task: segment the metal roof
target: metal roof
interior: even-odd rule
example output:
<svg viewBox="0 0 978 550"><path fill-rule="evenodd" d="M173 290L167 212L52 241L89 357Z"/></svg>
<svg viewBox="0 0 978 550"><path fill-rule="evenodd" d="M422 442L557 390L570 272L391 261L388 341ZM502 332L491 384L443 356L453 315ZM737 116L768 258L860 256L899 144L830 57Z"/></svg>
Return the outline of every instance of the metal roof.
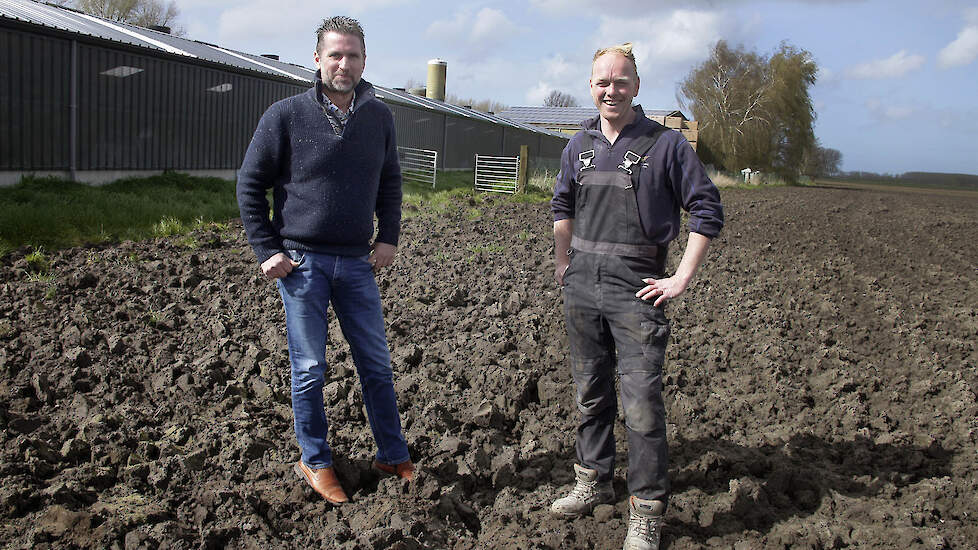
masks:
<svg viewBox="0 0 978 550"><path fill-rule="evenodd" d="M0 20L13 20L60 30L65 32L157 51L192 59L196 59L304 82L311 82L315 71L303 67L260 56L232 50L125 23L112 21L65 8L32 0L0 0Z"/></svg>
<svg viewBox="0 0 978 550"><path fill-rule="evenodd" d="M414 95L402 89L396 88L387 88L374 84L376 93L379 98L404 105L423 108L447 114L506 126L549 135L566 139L567 135L537 127L520 122L507 119L500 116L486 113L462 107L427 97Z"/></svg>
<svg viewBox="0 0 978 550"><path fill-rule="evenodd" d="M310 85L315 77L315 70L261 56L220 47L215 45L176 36L146 28L96 17L67 8L31 0L0 0L0 20L13 20L111 42L115 42L184 57L189 60L202 60L235 68L258 72L281 78L287 78ZM462 117L550 135L567 139L566 135L515 121L449 104L442 101L416 96L395 88L388 88L375 85L377 96L386 101Z"/></svg>
<svg viewBox="0 0 978 550"><path fill-rule="evenodd" d="M518 106L507 109L498 115L501 117L526 124L569 125L578 126L584 121L599 115L596 107L559 107L537 106ZM644 111L647 116L680 116L686 118L679 110L656 110L648 109Z"/></svg>

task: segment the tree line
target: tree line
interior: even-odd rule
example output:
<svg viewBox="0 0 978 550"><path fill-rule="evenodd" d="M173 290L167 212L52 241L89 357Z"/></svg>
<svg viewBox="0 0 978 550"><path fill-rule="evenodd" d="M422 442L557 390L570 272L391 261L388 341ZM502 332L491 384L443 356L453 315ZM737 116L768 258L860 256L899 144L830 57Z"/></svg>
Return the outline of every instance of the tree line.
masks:
<svg viewBox="0 0 978 550"><path fill-rule="evenodd" d="M699 124L697 150L703 161L729 171L739 172L743 168L771 172L793 180L803 174L813 176L828 176L838 174L842 156L838 150L821 147L814 134L813 125L816 116L809 91L816 81L817 65L810 53L784 42L770 55L764 55L719 41L714 46L708 59L693 69L679 85L677 96L681 106L690 111Z"/></svg>
<svg viewBox="0 0 978 550"><path fill-rule="evenodd" d="M53 3L61 6L70 7L79 11L114 21L127 23L144 27L159 26L173 28L179 15L179 10L175 0L57 0ZM182 34L182 30L175 28L175 34Z"/></svg>

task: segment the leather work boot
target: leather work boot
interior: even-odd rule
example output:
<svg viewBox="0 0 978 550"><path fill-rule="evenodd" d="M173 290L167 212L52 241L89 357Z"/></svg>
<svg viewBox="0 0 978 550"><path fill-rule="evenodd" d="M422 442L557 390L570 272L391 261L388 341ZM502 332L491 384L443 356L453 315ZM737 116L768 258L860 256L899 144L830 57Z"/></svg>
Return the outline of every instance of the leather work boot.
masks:
<svg viewBox="0 0 978 550"><path fill-rule="evenodd" d="M326 500L332 504L337 505L348 502L348 498L335 474L334 468L330 467L315 469L310 468L300 460L294 466L294 471L302 478L318 493Z"/></svg>
<svg viewBox="0 0 978 550"><path fill-rule="evenodd" d="M399 477L408 481L412 481L415 473L415 467L411 460L395 465L390 465L374 460L372 464L373 468L383 474L393 476Z"/></svg>
<svg viewBox="0 0 978 550"><path fill-rule="evenodd" d="M565 517L576 517L591 513L596 505L613 502L614 498L614 489L611 481L603 482L597 481L598 474L596 470L591 469L575 464L576 483L570 494L554 501L551 507L552 513Z"/></svg>
<svg viewBox="0 0 978 550"><path fill-rule="evenodd" d="M661 501L640 499L632 495L629 500L630 516L628 530L622 550L658 550L660 541L663 515L665 504Z"/></svg>

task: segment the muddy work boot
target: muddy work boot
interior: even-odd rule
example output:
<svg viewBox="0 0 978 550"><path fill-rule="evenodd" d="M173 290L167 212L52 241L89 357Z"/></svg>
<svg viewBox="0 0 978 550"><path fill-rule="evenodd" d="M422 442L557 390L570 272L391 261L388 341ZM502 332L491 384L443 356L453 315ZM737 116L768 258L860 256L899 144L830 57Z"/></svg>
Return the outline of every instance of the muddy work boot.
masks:
<svg viewBox="0 0 978 550"><path fill-rule="evenodd" d="M597 481L598 474L596 470L589 469L575 464L576 483L570 494L554 501L551 507L552 513L565 517L576 517L586 514L590 514L596 506L614 501L614 490L611 481L603 482Z"/></svg>
<svg viewBox="0 0 978 550"><path fill-rule="evenodd" d="M640 499L632 495L629 500L630 516L628 530L622 550L658 550L660 541L663 516L665 505L662 501Z"/></svg>

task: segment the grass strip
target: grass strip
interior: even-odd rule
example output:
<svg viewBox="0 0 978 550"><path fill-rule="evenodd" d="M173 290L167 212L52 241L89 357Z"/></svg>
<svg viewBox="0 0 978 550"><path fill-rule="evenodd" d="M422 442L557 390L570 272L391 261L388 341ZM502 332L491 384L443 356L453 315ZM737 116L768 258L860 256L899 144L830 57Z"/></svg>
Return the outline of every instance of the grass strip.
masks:
<svg viewBox="0 0 978 550"><path fill-rule="evenodd" d="M197 177L175 172L168 172L157 176L125 179L101 186L94 186L53 178L25 178L17 185L0 189L0 258L24 245L36 249L54 250L70 247L185 234L204 225L223 222L239 217L234 182L217 178ZM438 172L436 187L408 182L404 184L404 204L418 207L431 206L436 211L447 209L458 196L475 196L472 171ZM549 201L552 176L531 178L526 193L507 197L511 200L534 202Z"/></svg>

